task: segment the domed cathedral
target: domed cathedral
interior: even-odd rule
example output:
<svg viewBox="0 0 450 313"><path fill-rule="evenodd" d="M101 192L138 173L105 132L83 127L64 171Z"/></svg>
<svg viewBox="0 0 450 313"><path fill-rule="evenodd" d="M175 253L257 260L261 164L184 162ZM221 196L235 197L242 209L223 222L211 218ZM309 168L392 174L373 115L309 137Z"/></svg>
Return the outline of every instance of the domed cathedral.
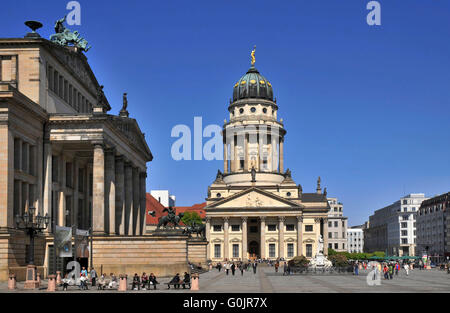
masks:
<svg viewBox="0 0 450 313"><path fill-rule="evenodd" d="M301 254L311 259L316 255L320 238L324 240L324 254L327 254L328 243L327 214L329 207L326 196L326 187L323 193L318 177L316 193L303 193L301 185L296 184L289 169L284 170L284 141L286 134L282 119L277 119L278 105L273 90L271 82L255 68L255 48L251 54L251 68L233 86L233 97L228 106L229 118L223 126L224 160L224 172L218 171L215 181L208 188L206 215L206 235L208 240L207 259L213 262L228 260L268 259L273 260L282 258L288 260Z"/></svg>

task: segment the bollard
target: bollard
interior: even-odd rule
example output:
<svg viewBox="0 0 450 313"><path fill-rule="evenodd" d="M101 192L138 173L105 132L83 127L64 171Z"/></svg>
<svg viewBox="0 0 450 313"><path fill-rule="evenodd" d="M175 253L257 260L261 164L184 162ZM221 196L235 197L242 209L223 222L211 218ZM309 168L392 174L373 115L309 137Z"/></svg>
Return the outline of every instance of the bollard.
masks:
<svg viewBox="0 0 450 313"><path fill-rule="evenodd" d="M49 275L48 278L48 286L47 291L52 292L56 291L56 276L54 275Z"/></svg>
<svg viewBox="0 0 450 313"><path fill-rule="evenodd" d="M127 291L127 276L126 274L122 274L120 275L119 276L119 286L118 291Z"/></svg>
<svg viewBox="0 0 450 313"><path fill-rule="evenodd" d="M39 273L37 273L37 286L39 289L41 282L41 274Z"/></svg>
<svg viewBox="0 0 450 313"><path fill-rule="evenodd" d="M8 289L12 290L16 289L16 275L12 273L9 276L8 285Z"/></svg>
<svg viewBox="0 0 450 313"><path fill-rule="evenodd" d="M196 291L200 290L199 289L199 275L196 273L195 272L192 276L191 283L191 290Z"/></svg>
<svg viewBox="0 0 450 313"><path fill-rule="evenodd" d="M61 271L57 271L56 274L56 284L59 285L60 285L62 281L61 280Z"/></svg>

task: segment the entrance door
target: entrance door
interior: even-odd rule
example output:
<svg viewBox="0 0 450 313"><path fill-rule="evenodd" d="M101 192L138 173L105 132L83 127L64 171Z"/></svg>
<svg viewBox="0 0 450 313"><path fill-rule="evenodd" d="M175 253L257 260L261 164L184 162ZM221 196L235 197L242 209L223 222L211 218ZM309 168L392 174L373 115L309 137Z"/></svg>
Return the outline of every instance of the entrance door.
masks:
<svg viewBox="0 0 450 313"><path fill-rule="evenodd" d="M251 241L249 244L249 258L253 260L258 258L259 246L259 244L255 241Z"/></svg>

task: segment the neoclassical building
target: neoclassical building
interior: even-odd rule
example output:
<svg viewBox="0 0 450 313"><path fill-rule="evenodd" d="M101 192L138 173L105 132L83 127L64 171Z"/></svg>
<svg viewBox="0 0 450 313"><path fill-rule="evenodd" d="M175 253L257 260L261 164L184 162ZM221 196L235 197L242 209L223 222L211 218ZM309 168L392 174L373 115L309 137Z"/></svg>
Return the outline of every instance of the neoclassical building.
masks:
<svg viewBox="0 0 450 313"><path fill-rule="evenodd" d="M48 214L51 219L50 227L35 239L35 263L41 273L54 273L52 224L94 231L93 264L126 263L127 250L123 249L124 254L108 251L111 245L122 243L121 237L141 236L145 228L146 183L147 163L154 158L135 119L128 117L126 94L122 111L117 115L107 114L111 108L82 50L76 46L61 45L40 37L35 31L22 38L0 38L0 45L0 280L6 280L10 271L23 276L27 263L28 236L15 228L15 217L33 207L42 215ZM58 258L58 269L64 269L64 261Z"/></svg>
<svg viewBox="0 0 450 313"><path fill-rule="evenodd" d="M209 242L207 250L207 259L214 262L226 260L245 260L251 258L274 259L280 258L289 259L298 255L304 255L309 258L316 254L318 240L322 235L325 253L327 255L328 237L323 235L328 233L328 213L330 209L326 195L326 189L322 192L319 177L316 193L303 193L301 185L297 185L293 179L289 170L284 171L284 141L286 133L282 119L277 118L278 107L270 81L260 74L255 67L254 50L252 56L252 64L248 72L235 83L233 90L233 97L228 106L229 119L223 126L224 158L224 172L218 172L216 179L208 188L206 212L206 235Z"/></svg>

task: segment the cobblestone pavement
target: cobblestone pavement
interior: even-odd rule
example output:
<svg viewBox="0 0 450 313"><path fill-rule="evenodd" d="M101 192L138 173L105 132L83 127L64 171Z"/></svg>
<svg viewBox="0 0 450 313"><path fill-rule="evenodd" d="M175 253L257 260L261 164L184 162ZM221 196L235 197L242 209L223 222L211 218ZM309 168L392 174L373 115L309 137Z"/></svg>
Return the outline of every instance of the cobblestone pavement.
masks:
<svg viewBox="0 0 450 313"><path fill-rule="evenodd" d="M234 277L231 272L227 276L224 271L219 272L215 270L200 275L200 292L213 293L219 292L244 293L293 293L302 292L309 293L313 292L330 293L348 292L352 293L365 292L385 292L389 293L396 292L450 292L450 275L437 269L429 270L413 270L408 277L403 271L392 280L385 280L381 277L381 286L369 286L366 281L367 271L360 271L359 276L351 275L296 275L284 276L281 272L275 273L273 267L259 266L256 275L251 271L246 272L241 276L240 270L236 272ZM178 293L196 293L187 289L168 289L166 284L171 278L159 278L158 290L127 291L135 293L159 293L163 292ZM19 282L17 290L7 290L7 283L0 283L0 292L12 293L25 292L30 292L23 289L23 283ZM90 286L89 291L81 291L76 287L71 287L67 293L75 292L90 293L102 293L119 292L115 290L100 291ZM44 281L40 290L30 291L36 293L46 292L46 281ZM60 286L58 292L63 292Z"/></svg>

